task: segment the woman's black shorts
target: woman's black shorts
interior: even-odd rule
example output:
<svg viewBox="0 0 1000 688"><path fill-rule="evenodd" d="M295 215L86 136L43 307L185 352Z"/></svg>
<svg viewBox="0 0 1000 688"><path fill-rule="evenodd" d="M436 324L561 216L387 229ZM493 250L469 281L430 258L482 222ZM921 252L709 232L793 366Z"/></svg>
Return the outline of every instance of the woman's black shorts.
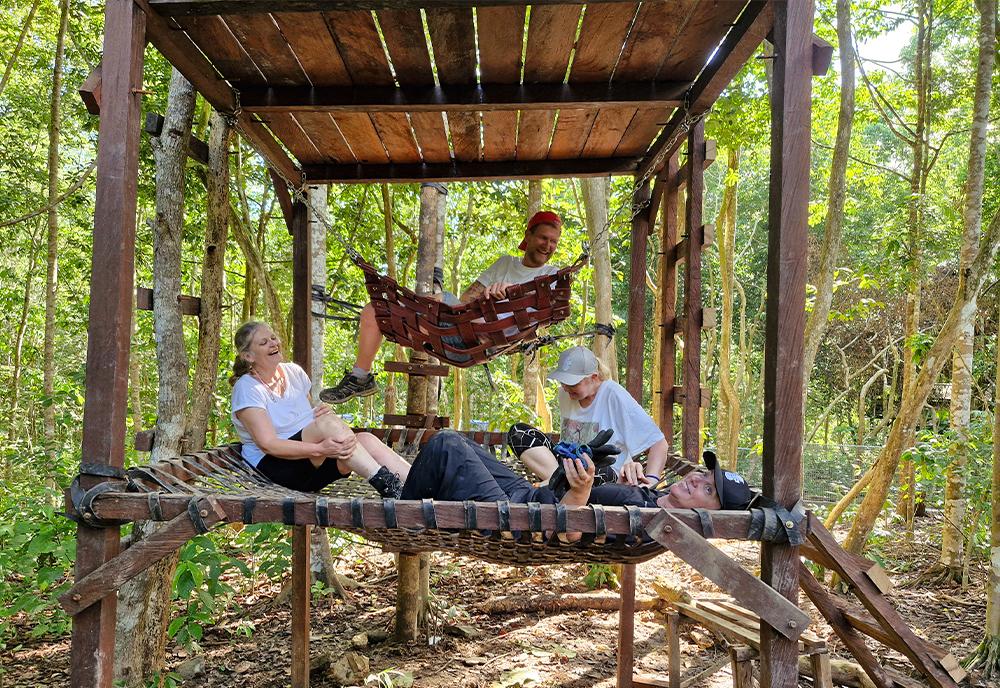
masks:
<svg viewBox="0 0 1000 688"><path fill-rule="evenodd" d="M334 459L327 459L319 467L315 467L309 459L299 459L293 460L279 458L266 453L260 460L256 467L274 483L303 492L317 492L339 479L348 477L349 473L342 473L339 468L338 461ZM298 441L302 441L302 432L298 431L287 439Z"/></svg>

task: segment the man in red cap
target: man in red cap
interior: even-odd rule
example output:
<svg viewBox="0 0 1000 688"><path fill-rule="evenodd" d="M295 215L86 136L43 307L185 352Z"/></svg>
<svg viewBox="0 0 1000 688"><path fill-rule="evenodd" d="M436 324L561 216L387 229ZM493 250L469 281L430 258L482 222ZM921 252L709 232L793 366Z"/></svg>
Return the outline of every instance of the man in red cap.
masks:
<svg viewBox="0 0 1000 688"><path fill-rule="evenodd" d="M548 211L536 212L529 220L523 238L518 248L524 253L522 257L507 255L501 256L491 265L456 299L453 295L445 294L444 301L451 304L469 302L482 297L503 298L511 285L528 282L537 277L557 273L558 267L547 265L557 247L561 233L562 221L556 213ZM369 304L361 311L357 354L353 369L347 371L336 387L324 389L319 396L325 403L338 404L353 398L373 395L377 392L372 366L383 339L376 320L373 307Z"/></svg>

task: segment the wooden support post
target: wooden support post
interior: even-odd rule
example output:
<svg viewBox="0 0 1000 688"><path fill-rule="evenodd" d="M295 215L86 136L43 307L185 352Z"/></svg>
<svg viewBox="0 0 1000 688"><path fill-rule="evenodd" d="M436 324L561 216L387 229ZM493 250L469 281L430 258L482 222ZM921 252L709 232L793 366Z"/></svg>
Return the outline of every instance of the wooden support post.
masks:
<svg viewBox="0 0 1000 688"><path fill-rule="evenodd" d="M669 677L668 675L669 688L681 688L681 682L680 678L681 666L679 627L680 614L674 610L667 613L667 626L669 649Z"/></svg>
<svg viewBox="0 0 1000 688"><path fill-rule="evenodd" d="M311 240L307 206L302 202L294 204L292 211L293 251L292 261L293 281L292 330L294 361L306 371L311 370L312 347L311 342ZM292 530L292 590L291 597L292 615L291 684L293 688L308 688L309 683L310 603L311 581L310 552L310 526L295 526Z"/></svg>
<svg viewBox="0 0 1000 688"><path fill-rule="evenodd" d="M288 186L278 173L269 167L268 170L279 206L287 228L290 234L294 234L294 228L293 201Z"/></svg>
<svg viewBox="0 0 1000 688"><path fill-rule="evenodd" d="M659 388L662 396L660 410L659 425L667 440L670 450L674 448L674 433L673 429L674 405L673 390L676 383L676 309L677 287L677 263L674 248L678 242L677 209L678 194L675 182L678 172L678 153L674 152L668 159L665 166L667 182L662 202L661 259L664 266L661 278L662 320L659 324L658 333L661 339L660 350L660 381Z"/></svg>
<svg viewBox="0 0 1000 688"><path fill-rule="evenodd" d="M813 0L779 0L773 3L775 52L771 99L771 169L769 193L769 229L766 318L763 454L763 493L788 509L798 502L801 494L803 355L810 159L811 72ZM772 625L761 623L761 685L773 688L792 688L798 684L797 645ZM763 543L761 554L761 577L792 603L798 603L798 549L784 544Z"/></svg>
<svg viewBox="0 0 1000 688"><path fill-rule="evenodd" d="M752 688L753 684L753 679L752 660L758 653L751 648L744 645L732 645L730 649L731 671L733 684L733 688Z"/></svg>
<svg viewBox="0 0 1000 688"><path fill-rule="evenodd" d="M682 453L688 460L697 461L700 454L701 406L701 332L700 328L701 286L702 221L704 186L704 161L705 157L704 122L699 120L691 129L688 135L687 190L685 221L685 232L687 237L684 276L684 308L685 328L683 332L684 343L682 385L685 391L682 414Z"/></svg>
<svg viewBox="0 0 1000 688"><path fill-rule="evenodd" d="M831 665L829 653L825 650L819 651L818 650L809 654L809 660L812 671L813 681L814 688L833 688Z"/></svg>
<svg viewBox="0 0 1000 688"><path fill-rule="evenodd" d="M99 123L98 152L89 328L82 439L82 461L119 467L124 463L129 351L131 336L137 190L141 95L145 38L145 15L129 0L107 0L105 7L102 98L104 114ZM83 688L110 688L112 684L117 597L110 593L73 618L71 685ZM84 525L78 526L75 577L78 582L119 553L119 528L94 528ZM85 476L81 481L85 490L100 480Z"/></svg>

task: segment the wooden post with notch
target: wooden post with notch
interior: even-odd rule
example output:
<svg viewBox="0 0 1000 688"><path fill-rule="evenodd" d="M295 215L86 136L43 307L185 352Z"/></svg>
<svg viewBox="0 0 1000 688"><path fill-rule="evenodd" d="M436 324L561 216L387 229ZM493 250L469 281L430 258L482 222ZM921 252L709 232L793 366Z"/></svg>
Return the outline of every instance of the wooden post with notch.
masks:
<svg viewBox="0 0 1000 688"><path fill-rule="evenodd" d="M660 381L659 388L661 395L659 426L665 435L670 449L674 449L674 437L673 422L675 401L673 392L676 381L676 339L677 263L675 249L678 242L677 210L678 194L675 180L678 174L678 155L676 151L667 160L665 167L666 184L662 202L662 223L660 247L661 254L660 259L663 268L660 272L661 285L662 319L659 325L657 334L660 338Z"/></svg>
<svg viewBox="0 0 1000 688"><path fill-rule="evenodd" d="M310 525L292 527L292 564L291 621L292 625L291 682L293 688L307 688L309 684L310 589L311 585L310 554ZM311 240L307 206L302 202L293 204L292 213L293 249L292 265L293 275L293 316L292 329L294 361L306 371L311 370Z"/></svg>
<svg viewBox="0 0 1000 688"><path fill-rule="evenodd" d="M701 423L701 264L703 231L702 222L704 187L704 166L705 154L704 121L698 121L688 133L687 190L685 219L686 249L684 272L684 314L682 384L685 394L682 409L682 453L689 461L697 461L699 456Z"/></svg>
<svg viewBox="0 0 1000 688"><path fill-rule="evenodd" d="M771 167L769 192L767 294L766 311L763 452L763 494L790 509L801 497L803 354L810 159L811 72L813 0L783 1L773 2L775 55L772 76L771 118ZM775 688L793 688L798 682L797 644L767 623L761 623L761 684ZM799 549L786 544L764 543L761 549L761 578L794 604L798 602Z"/></svg>

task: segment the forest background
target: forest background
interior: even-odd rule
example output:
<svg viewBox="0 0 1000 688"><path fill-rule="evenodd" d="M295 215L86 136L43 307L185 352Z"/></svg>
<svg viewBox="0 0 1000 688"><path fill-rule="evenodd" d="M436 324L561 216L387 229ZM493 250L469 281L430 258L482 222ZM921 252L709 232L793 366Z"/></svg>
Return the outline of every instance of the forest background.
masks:
<svg viewBox="0 0 1000 688"><path fill-rule="evenodd" d="M981 81L983 45L995 47L996 4L987 0L910 0L893 4L819 0L814 31L838 48L830 73L814 79L807 352L811 369L805 402L805 494L829 508L848 492L868 496L859 513L850 497L832 510L857 519L848 546L873 548L924 508L940 515L941 555L931 575L967 582L969 565L985 559L990 547L991 489L998 371L998 275L992 262L1000 207L997 72L991 60ZM62 492L79 467L92 234L97 123L75 91L100 60L103 5L93 0L9 0L0 9L0 222L6 241L0 257L0 382L7 390L0 418L0 652L28 637L64 635L70 623L54 599L70 583L74 525L62 517ZM704 254L704 303L720 316L703 337L703 382L713 396L704 413L704 440L750 475L758 474L763 418L763 354L769 148L766 53L738 76L707 119L706 136L718 143L717 161L707 170L705 218L715 218L717 240ZM445 287L458 293L501 253L515 253L527 215L538 207L557 211L565 223L555 264L569 264L591 241L596 260L575 281L571 317L552 333L571 334L609 317L621 327L627 308L631 178L448 184L443 226ZM217 368L204 413L181 407L188 447L231 440L226 378L232 359L231 333L247 318L265 318L286 334L291 296L291 243L262 161L237 137L217 137L228 154L229 181L220 200L209 198L210 172L191 160L184 165L178 280L183 293L201 295L210 208L227 207ZM558 427L555 387L541 383L567 341L541 349L536 361L516 354L491 364L494 390L481 367L455 373L442 385L440 408L456 428L504 428L518 419ZM287 569L287 545L277 526L257 525L219 538L198 538L183 549L171 593L177 602L168 634L179 643L193 645L231 599L235 588L219 573L248 566L235 554L241 542L255 542L256 569L276 579ZM330 225L377 265L412 285L421 214L419 186L343 185L328 188ZM130 367L129 435L165 424L153 314L137 311ZM152 287L162 143L144 134L140 157L136 284ZM161 56L148 48L143 111L166 114L182 88ZM338 300L365 303L363 282L331 232L327 253L328 289ZM340 408L355 425L379 425L381 414L402 408L405 384L379 373L382 394ZM325 383L332 384L353 361L356 324L330 321L325 328ZM659 281L658 230L649 251L645 406L655 412L653 329ZM183 322L183 384L198 387L199 331L197 318ZM226 125L198 97L191 115L193 134L206 141ZM864 47L888 36L903 44L898 59L874 60ZM958 337L952 311L972 300L971 337ZM624 337L620 333L607 356L623 378ZM971 291L981 237L988 261ZM986 109L978 159L975 115ZM376 364L401 356L396 347L385 345ZM1000 619L985 624L995 652ZM945 340L948 361L932 355ZM148 460L129 446L128 462ZM989 22L993 38L981 39Z"/></svg>

